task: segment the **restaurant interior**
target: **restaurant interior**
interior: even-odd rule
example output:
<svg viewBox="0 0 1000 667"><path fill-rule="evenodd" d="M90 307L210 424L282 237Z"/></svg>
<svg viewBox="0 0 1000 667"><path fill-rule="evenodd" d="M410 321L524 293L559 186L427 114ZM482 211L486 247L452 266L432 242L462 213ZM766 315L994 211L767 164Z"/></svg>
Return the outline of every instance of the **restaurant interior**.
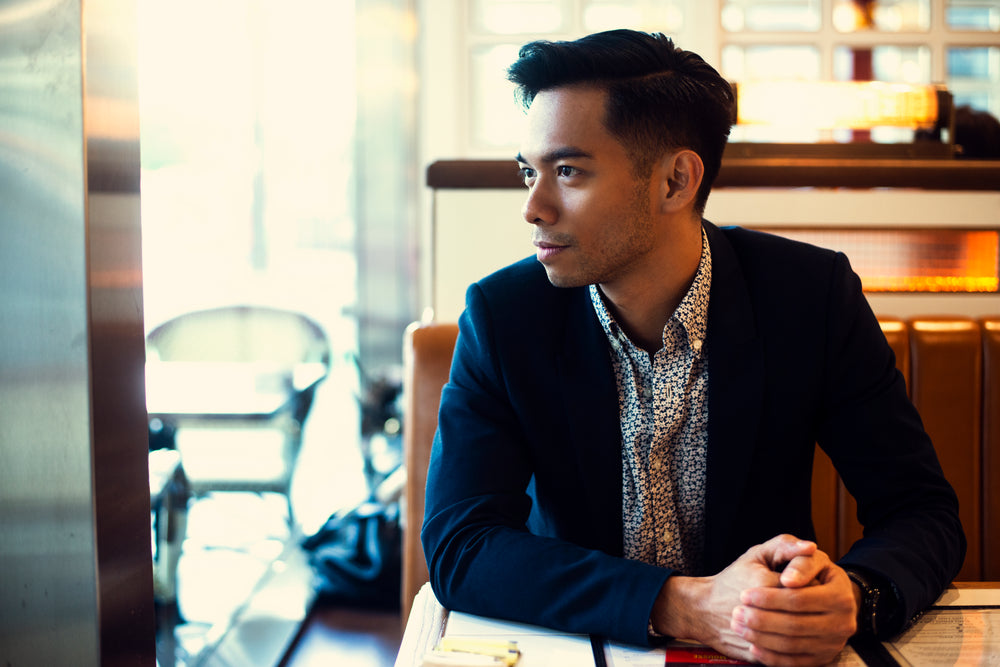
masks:
<svg viewBox="0 0 1000 667"><path fill-rule="evenodd" d="M402 575L415 520L405 512L423 471L408 470L408 343L419 324L456 322L469 283L532 252L520 211L523 188L513 163L522 116L503 73L521 44L534 39L568 39L617 26L664 32L717 67L738 93L737 123L705 216L713 222L769 231L847 252L876 314L903 326L926 317L976 323L1000 314L1000 0L236 0L155 2L151 0L13 0L0 9L0 419L0 664L155 665L162 667L373 667L395 664L414 591ZM376 579L348 590L319 560L334 553L320 538L367 511L374 514L386 551ZM1000 457L974 444L976 558L968 579L1000 581L1000 499L985 499L990 478L1000 483ZM1000 420L976 404L976 444Z"/></svg>

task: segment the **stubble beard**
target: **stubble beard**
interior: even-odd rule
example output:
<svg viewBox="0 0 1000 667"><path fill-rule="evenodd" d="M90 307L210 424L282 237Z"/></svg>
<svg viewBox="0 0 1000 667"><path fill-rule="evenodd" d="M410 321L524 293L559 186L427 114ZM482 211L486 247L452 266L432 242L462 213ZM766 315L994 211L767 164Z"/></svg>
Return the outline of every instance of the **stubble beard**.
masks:
<svg viewBox="0 0 1000 667"><path fill-rule="evenodd" d="M626 274L634 267L640 257L652 247L653 232L652 227L652 215L649 209L647 183L640 182L634 187L630 203L618 226L618 233L612 246L604 248L599 255L584 255L578 259L578 267L570 274L559 274L552 268L545 266L548 279L553 286L567 288L612 282ZM571 245L571 251L580 253L579 246Z"/></svg>

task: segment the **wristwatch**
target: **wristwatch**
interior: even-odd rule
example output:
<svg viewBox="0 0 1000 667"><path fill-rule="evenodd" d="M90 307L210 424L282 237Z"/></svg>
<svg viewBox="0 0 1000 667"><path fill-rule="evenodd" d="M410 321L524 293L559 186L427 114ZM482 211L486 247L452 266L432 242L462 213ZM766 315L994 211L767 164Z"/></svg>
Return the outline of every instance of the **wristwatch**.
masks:
<svg viewBox="0 0 1000 667"><path fill-rule="evenodd" d="M845 569L847 574L851 581L858 585L861 591L861 603L858 615L858 632L863 635L874 637L878 636L878 631L880 627L880 613L886 605L880 603L883 599L883 590L867 576L854 569Z"/></svg>

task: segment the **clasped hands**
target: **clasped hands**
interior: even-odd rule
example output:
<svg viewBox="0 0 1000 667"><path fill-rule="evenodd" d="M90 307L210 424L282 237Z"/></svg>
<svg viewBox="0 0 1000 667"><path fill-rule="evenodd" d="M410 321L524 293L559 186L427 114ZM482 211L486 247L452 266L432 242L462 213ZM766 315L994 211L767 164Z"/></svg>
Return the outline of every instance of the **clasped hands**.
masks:
<svg viewBox="0 0 1000 667"><path fill-rule="evenodd" d="M844 571L812 542L798 539L790 535L781 535L750 549L722 572L710 577L671 576L664 585L654 606L652 619L654 629L665 635L698 641L734 658L776 666L824 665L834 660L856 630L860 593Z"/></svg>

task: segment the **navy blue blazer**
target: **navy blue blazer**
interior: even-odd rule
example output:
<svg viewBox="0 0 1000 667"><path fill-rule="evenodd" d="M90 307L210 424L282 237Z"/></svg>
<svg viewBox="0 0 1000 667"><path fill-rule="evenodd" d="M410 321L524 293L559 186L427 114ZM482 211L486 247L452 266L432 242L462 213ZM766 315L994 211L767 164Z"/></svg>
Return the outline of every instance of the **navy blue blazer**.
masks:
<svg viewBox="0 0 1000 667"><path fill-rule="evenodd" d="M447 608L645 644L652 604L671 570L623 559L621 439L616 388L607 341L594 312L587 288L555 288L548 281L543 266L529 257L470 286L449 380L442 393L438 430L430 459L422 539L435 595ZM966 549L954 492L946 480L885 339L845 255L766 234L735 228L720 229L705 221L713 263L706 346L709 369L709 419L704 561L695 575L715 574L749 548L783 532L814 539L810 504L811 472L815 442L830 456L857 503L866 534L839 563L861 566L894 582L908 618L932 602L959 571Z"/></svg>

